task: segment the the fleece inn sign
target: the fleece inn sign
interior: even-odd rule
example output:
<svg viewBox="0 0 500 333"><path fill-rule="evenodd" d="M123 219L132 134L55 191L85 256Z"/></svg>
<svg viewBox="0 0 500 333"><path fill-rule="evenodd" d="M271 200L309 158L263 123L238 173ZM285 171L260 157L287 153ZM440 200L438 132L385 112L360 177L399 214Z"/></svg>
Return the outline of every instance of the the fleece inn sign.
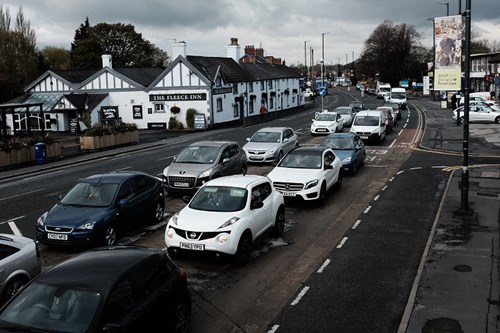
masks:
<svg viewBox="0 0 500 333"><path fill-rule="evenodd" d="M205 93L187 93L185 94L165 94L149 95L149 100L152 102L173 101L187 101L206 100L207 98L207 94Z"/></svg>

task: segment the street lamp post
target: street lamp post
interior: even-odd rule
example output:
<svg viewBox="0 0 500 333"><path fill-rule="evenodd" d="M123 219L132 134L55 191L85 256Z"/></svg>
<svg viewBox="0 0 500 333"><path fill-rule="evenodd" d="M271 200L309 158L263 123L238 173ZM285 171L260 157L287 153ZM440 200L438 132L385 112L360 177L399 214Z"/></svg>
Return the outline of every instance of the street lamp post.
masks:
<svg viewBox="0 0 500 333"><path fill-rule="evenodd" d="M307 42L311 42L309 40L308 41L304 41L304 58L305 72L304 70L306 79L306 81L308 76L307 63L307 55L306 46Z"/></svg>
<svg viewBox="0 0 500 333"><path fill-rule="evenodd" d="M440 2L436 4L445 5L447 8L447 16L449 16L449 2Z"/></svg>
<svg viewBox="0 0 500 333"><path fill-rule="evenodd" d="M327 31L326 33L322 33L322 57L320 61L321 71L321 86L324 90L329 88L324 84L324 58L324 35L329 33ZM321 111L325 110L324 109L324 96L325 92L324 91L321 95L321 103L322 103L321 107Z"/></svg>

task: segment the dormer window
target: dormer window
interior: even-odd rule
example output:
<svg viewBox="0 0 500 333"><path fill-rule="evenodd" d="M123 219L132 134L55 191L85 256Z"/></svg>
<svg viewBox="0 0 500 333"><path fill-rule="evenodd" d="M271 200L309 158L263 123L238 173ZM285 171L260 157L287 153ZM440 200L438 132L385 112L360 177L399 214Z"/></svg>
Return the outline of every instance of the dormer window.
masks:
<svg viewBox="0 0 500 333"><path fill-rule="evenodd" d="M218 75L216 79L216 86L220 87L221 85L222 87L222 80L220 75Z"/></svg>

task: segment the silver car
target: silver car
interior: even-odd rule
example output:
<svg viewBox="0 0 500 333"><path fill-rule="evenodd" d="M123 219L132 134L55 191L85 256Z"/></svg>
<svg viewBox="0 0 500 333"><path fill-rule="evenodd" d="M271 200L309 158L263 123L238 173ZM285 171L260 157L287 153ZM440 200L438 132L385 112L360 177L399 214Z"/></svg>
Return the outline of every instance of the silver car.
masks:
<svg viewBox="0 0 500 333"><path fill-rule="evenodd" d="M0 297L0 304L4 304L8 300L33 278L41 273L41 260L39 250L36 242L30 238L8 234L0 234Z"/></svg>
<svg viewBox="0 0 500 333"><path fill-rule="evenodd" d="M241 148L245 151L248 161L248 162L263 163L277 163L288 152L299 146L298 136L291 127L266 127L261 129L260 129L247 139L248 142Z"/></svg>
<svg viewBox="0 0 500 333"><path fill-rule="evenodd" d="M193 194L207 181L218 177L236 174L246 174L247 168L247 159L245 154L237 142L229 141L201 141L192 144L186 147L175 157L170 165L164 169L163 174L164 185L167 193L180 193Z"/></svg>

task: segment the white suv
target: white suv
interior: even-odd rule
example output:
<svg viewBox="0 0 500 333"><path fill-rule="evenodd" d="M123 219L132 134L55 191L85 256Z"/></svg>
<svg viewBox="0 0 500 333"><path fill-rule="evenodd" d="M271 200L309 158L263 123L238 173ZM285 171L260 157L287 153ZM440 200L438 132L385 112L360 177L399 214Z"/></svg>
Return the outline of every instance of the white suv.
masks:
<svg viewBox="0 0 500 333"><path fill-rule="evenodd" d="M272 181L274 187L286 197L291 198L300 198L306 201L316 200L320 203L323 203L329 190L335 187L338 189L342 186L342 162L334 153L330 147L313 146L297 148L288 153L272 171L267 175Z"/></svg>

